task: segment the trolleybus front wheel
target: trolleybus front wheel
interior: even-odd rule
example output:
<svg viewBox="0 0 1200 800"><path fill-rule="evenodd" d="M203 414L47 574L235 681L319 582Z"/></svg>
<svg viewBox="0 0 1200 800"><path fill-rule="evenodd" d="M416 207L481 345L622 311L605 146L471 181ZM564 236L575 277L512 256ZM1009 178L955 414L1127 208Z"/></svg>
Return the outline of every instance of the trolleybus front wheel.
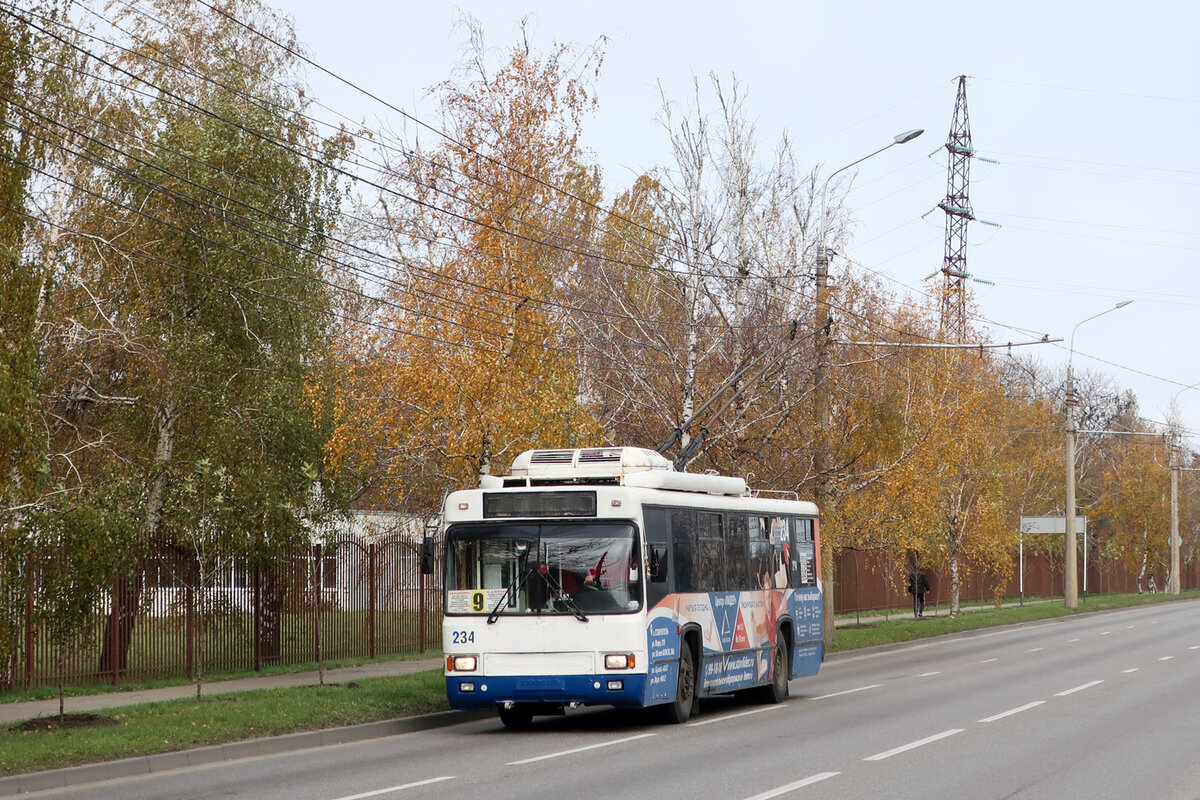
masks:
<svg viewBox="0 0 1200 800"><path fill-rule="evenodd" d="M531 723L533 716L533 711L528 706L517 704L510 707L501 706L499 710L499 716L502 723L507 727L511 729L520 729L527 728Z"/></svg>
<svg viewBox="0 0 1200 800"><path fill-rule="evenodd" d="M664 707L665 722L676 724L686 723L692 714L695 697L695 667L691 645L681 642L681 652L679 664L677 689L675 699Z"/></svg>

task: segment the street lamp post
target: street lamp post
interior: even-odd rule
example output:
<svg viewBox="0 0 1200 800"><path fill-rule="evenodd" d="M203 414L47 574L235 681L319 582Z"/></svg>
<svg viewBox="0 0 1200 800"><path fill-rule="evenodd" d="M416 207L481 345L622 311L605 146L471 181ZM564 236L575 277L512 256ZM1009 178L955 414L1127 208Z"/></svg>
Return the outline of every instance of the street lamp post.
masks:
<svg viewBox="0 0 1200 800"><path fill-rule="evenodd" d="M835 170L826 177L822 187L819 226L819 247L817 255L818 267L822 264L828 265L828 257L826 235L826 204L829 185L833 177L896 145L909 142L923 134L924 129L913 129L895 135L892 141L883 147Z"/></svg>
<svg viewBox="0 0 1200 800"><path fill-rule="evenodd" d="M829 251L827 245L826 207L829 184L833 177L894 146L912 141L923 133L923 129L914 129L895 135L887 145L835 170L828 175L822 187L815 275L815 313L814 317L816 356L813 378L813 405L816 430L813 458L813 470L817 480L815 498L819 508L824 508L828 495L825 477L827 454L827 436L829 408L829 397L824 385L829 363L829 351L830 337L828 283ZM832 549L827 545L822 545L823 580L832 598L833 573ZM824 641L832 645L834 629L833 602L824 603Z"/></svg>
<svg viewBox="0 0 1200 800"><path fill-rule="evenodd" d="M1078 579L1076 559L1077 545L1075 496L1075 466L1076 432L1074 409L1076 402L1074 394L1073 347L1075 333L1082 324L1128 305L1133 301L1126 300L1116 303L1113 307L1080 321L1073 327L1070 339L1067 378L1065 428L1066 493L1065 506L1064 598L1067 609L1076 609L1078 605ZM1086 588L1086 552L1085 548L1084 579Z"/></svg>

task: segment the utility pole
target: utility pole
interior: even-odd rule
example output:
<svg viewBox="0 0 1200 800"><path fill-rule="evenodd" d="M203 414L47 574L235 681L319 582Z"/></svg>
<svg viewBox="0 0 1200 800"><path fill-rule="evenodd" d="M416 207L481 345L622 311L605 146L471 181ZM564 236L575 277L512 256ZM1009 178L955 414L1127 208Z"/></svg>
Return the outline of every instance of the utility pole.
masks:
<svg viewBox="0 0 1200 800"><path fill-rule="evenodd" d="M824 514L827 509L827 501L830 495L827 477L827 457L829 417L829 391L825 383L829 371L830 349L832 338L832 321L830 316L828 280L829 249L823 240L817 251L815 279L815 352L813 380L813 415L815 427L815 439L813 447L812 468L816 483L815 500L818 509ZM834 578L833 551L828 538L821 535L821 580L828 593L832 591ZM824 610L823 629L826 646L833 643L835 621L833 600L830 593L823 604Z"/></svg>
<svg viewBox="0 0 1200 800"><path fill-rule="evenodd" d="M1166 589L1169 594L1176 595L1180 594L1181 584L1179 575L1180 563L1180 539L1178 519L1178 475L1180 466L1177 434L1172 433L1170 440L1168 458L1170 473L1170 502L1171 514L1170 537L1170 573Z"/></svg>
<svg viewBox="0 0 1200 800"><path fill-rule="evenodd" d="M830 312L828 280L830 249L828 245L827 216L827 199L829 186L833 177L894 146L912 141L923 133L925 129L913 129L895 135L888 144L829 173L822 186L816 261L815 315L813 320L815 343L813 382L813 404L815 432L812 468L816 483L815 499L821 513L828 513L828 502L832 495L829 485L828 469L829 413L829 388L826 384L829 368L832 339L832 320ZM826 599L824 603L824 642L832 646L834 634L834 611L832 597L834 573L832 548L827 537L822 536L821 557L822 561L821 578Z"/></svg>
<svg viewBox="0 0 1200 800"><path fill-rule="evenodd" d="M1074 383L1072 370L1069 361L1067 377L1065 427L1065 536L1064 559L1064 602L1067 609L1075 610L1078 605L1078 584L1077 565L1075 456L1076 435Z"/></svg>

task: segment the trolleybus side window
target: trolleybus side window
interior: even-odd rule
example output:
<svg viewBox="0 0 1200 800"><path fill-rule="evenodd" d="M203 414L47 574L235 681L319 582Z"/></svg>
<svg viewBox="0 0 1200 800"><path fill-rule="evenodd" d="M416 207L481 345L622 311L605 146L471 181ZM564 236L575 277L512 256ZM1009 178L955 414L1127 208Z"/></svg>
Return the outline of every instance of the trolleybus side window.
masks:
<svg viewBox="0 0 1200 800"><path fill-rule="evenodd" d="M671 532L674 562L670 574L672 579L670 582L675 592L685 593L698 590L695 583L695 511L675 509L671 511Z"/></svg>
<svg viewBox="0 0 1200 800"><path fill-rule="evenodd" d="M697 549L697 569L694 590L703 592L722 591L732 588L726 581L724 567L724 541L720 514L711 512L699 511L696 515Z"/></svg>
<svg viewBox="0 0 1200 800"><path fill-rule="evenodd" d="M790 585L794 587L811 587L816 585L815 566L816 562L815 545L813 534L813 520L803 518L793 518L792 523L793 537L793 556Z"/></svg>
<svg viewBox="0 0 1200 800"><path fill-rule="evenodd" d="M743 514L727 514L724 517L725 549L725 563L727 586L730 590L744 590L752 587L747 570L748 558L747 517Z"/></svg>
<svg viewBox="0 0 1200 800"><path fill-rule="evenodd" d="M771 518L771 528L770 539L772 551L772 575L774 588L783 588L789 586L789 569L791 558L791 531L788 518L779 516Z"/></svg>
<svg viewBox="0 0 1200 800"><path fill-rule="evenodd" d="M771 543L769 540L770 521L767 517L752 515L749 519L749 544L751 579L752 588L773 588L772 558Z"/></svg>

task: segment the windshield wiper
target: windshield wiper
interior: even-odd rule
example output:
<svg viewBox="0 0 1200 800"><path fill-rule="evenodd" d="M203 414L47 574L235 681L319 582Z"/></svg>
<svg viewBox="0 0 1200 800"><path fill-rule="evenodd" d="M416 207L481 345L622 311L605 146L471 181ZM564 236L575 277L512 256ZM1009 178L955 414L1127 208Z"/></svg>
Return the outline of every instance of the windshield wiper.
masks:
<svg viewBox="0 0 1200 800"><path fill-rule="evenodd" d="M504 594L488 616L486 621L488 625L496 623L503 607L507 602L510 595L516 587L525 582L529 575L532 568L524 568L528 558L528 549L521 556L518 566L519 576L515 581L509 584Z"/></svg>
<svg viewBox="0 0 1200 800"><path fill-rule="evenodd" d="M541 565L538 571L544 581L556 596L577 619L583 622L587 622L588 618L569 595L566 594L559 583L550 573L548 569L543 569L545 565Z"/></svg>

